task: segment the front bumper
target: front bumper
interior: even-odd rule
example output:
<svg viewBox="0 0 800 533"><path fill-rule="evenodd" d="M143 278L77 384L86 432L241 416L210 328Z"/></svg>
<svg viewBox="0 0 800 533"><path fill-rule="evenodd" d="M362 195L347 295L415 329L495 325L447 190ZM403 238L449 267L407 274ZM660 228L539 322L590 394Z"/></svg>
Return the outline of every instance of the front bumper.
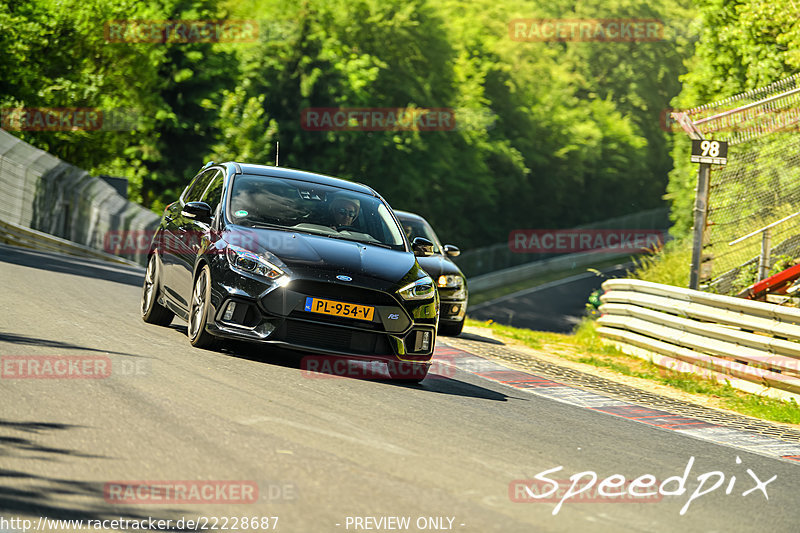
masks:
<svg viewBox="0 0 800 533"><path fill-rule="evenodd" d="M429 362L433 354L439 308L438 294L434 299L417 302L405 302L388 293L362 287L315 280L294 279L284 286L257 281L229 272L220 272L216 281L212 275L212 306L209 316L208 331L217 336L277 345L316 354L341 355L366 360ZM375 309L372 320L368 321L326 315L305 311L305 302L307 297L313 297L370 306Z"/></svg>
<svg viewBox="0 0 800 533"><path fill-rule="evenodd" d="M441 287L437 290L441 300L440 322L455 323L463 321L465 317L468 300L468 295L466 287L462 288Z"/></svg>

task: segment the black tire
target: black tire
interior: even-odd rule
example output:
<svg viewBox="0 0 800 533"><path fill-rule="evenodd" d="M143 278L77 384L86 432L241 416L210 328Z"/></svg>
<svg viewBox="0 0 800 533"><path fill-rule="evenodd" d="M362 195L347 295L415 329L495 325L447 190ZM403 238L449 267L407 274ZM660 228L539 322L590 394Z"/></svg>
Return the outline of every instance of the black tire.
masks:
<svg viewBox="0 0 800 533"><path fill-rule="evenodd" d="M160 280L160 274L156 255L152 254L148 262L143 288L140 309L143 320L147 323L163 326L169 325L172 321L174 317L174 313L158 303Z"/></svg>
<svg viewBox="0 0 800 533"><path fill-rule="evenodd" d="M430 365L426 364L405 362L387 362L388 372L391 380L406 383L419 383L424 380L428 373Z"/></svg>
<svg viewBox="0 0 800 533"><path fill-rule="evenodd" d="M210 268L205 264L199 271L194 281L190 302L188 332L188 336L191 344L196 347L201 348L210 348L215 342L216 338L206 331L210 302L211 283L210 282Z"/></svg>
<svg viewBox="0 0 800 533"><path fill-rule="evenodd" d="M451 336L456 336L460 335L463 329L464 324L464 320L454 324L448 323L444 323L440 322L438 330L438 335Z"/></svg>

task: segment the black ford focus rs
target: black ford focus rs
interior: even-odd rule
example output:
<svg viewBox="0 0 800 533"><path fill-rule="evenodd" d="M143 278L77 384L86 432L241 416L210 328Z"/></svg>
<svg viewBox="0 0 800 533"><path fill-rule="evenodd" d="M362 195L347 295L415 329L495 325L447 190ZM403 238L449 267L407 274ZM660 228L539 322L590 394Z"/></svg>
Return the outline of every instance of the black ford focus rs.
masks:
<svg viewBox="0 0 800 533"><path fill-rule="evenodd" d="M419 381L427 374L435 343L440 301L433 281L420 267L415 257L433 254L433 243L423 238L408 240L388 204L370 187L332 177L288 168L231 163L207 164L184 191L179 200L167 207L150 249L141 305L142 318L149 323L167 325L176 315L188 322L188 337L194 346L205 347L225 338L280 345L309 352L386 362L391 378Z"/></svg>

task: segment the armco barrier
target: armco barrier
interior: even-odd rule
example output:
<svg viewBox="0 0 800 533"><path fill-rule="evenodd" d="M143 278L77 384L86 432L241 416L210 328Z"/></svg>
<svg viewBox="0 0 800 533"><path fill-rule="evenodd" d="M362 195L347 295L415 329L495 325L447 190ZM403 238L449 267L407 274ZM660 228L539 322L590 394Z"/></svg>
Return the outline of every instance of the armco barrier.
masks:
<svg viewBox="0 0 800 533"><path fill-rule="evenodd" d="M146 230L155 228L160 220L158 215L120 196L112 186L82 170L20 140L7 132L0 130L0 221L17 226L14 235L20 234L19 228L28 228L97 250L103 250L104 238L109 231ZM142 253L128 256L142 264L146 259ZM6 231L6 242L14 236Z"/></svg>
<svg viewBox="0 0 800 533"><path fill-rule="evenodd" d="M657 365L674 370L693 373L720 381L728 381L734 386L759 394L800 400L800 309L708 293L632 279L614 279L604 282L598 332L625 352L653 361Z"/></svg>
<svg viewBox="0 0 800 533"><path fill-rule="evenodd" d="M64 239L15 224L0 221L0 243L13 245L43 251L50 251L68 254L84 258L97 259L135 266L139 265L132 261Z"/></svg>
<svg viewBox="0 0 800 533"><path fill-rule="evenodd" d="M504 242L488 246L463 251L454 261L468 278L477 280L487 275L506 270L513 273L515 268L530 267L538 274L539 270L534 265L553 259L562 259L567 254L543 253L517 253L511 250L508 240ZM610 229L651 229L667 231L670 225L668 208L656 208L648 210L595 222L570 228L575 230ZM626 254L617 254L621 257ZM587 265L592 264L590 259Z"/></svg>
<svg viewBox="0 0 800 533"><path fill-rule="evenodd" d="M580 252L571 254L563 254L559 256L539 261L504 269L474 277L468 278L468 284L470 292L475 293L526 280L534 276L571 269L591 266L603 261L618 259L628 261L632 253L608 252Z"/></svg>

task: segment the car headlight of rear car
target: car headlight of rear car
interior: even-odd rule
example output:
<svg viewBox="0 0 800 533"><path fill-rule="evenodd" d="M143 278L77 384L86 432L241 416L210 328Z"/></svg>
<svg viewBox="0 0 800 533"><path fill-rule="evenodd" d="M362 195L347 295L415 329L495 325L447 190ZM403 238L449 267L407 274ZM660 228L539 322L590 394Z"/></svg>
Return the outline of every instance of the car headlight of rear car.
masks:
<svg viewBox="0 0 800 533"><path fill-rule="evenodd" d="M256 275L261 276L273 281L278 279L285 275L283 270L253 252L237 246L228 244L226 247L226 257L230 266L233 270Z"/></svg>
<svg viewBox="0 0 800 533"><path fill-rule="evenodd" d="M396 292L405 300L420 300L432 298L435 294L436 291L433 280L429 276L425 276L403 287Z"/></svg>
<svg viewBox="0 0 800 533"><path fill-rule="evenodd" d="M438 287L443 288L457 288L463 286L463 278L459 275L440 275L437 281Z"/></svg>

